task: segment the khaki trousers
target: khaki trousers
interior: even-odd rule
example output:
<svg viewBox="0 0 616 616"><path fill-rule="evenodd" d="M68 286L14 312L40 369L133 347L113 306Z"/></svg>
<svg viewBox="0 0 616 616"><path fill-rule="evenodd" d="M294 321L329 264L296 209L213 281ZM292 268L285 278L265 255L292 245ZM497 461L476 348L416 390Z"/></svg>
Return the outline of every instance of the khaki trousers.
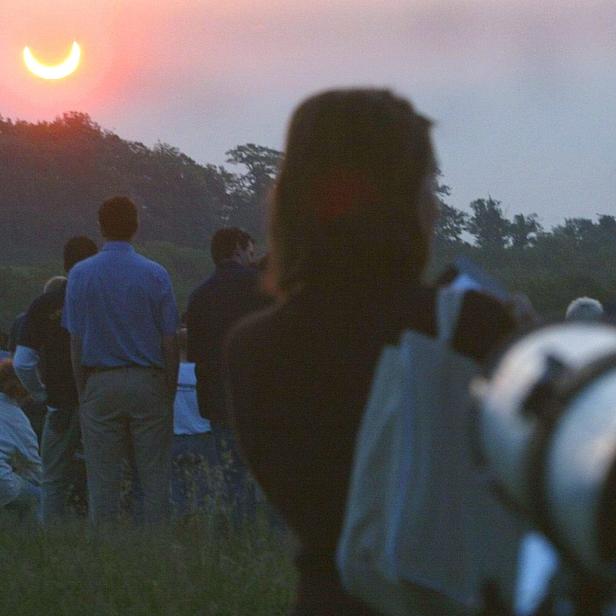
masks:
<svg viewBox="0 0 616 616"><path fill-rule="evenodd" d="M144 502L144 522L156 523L166 520L169 514L171 448L173 432L173 415L172 402L168 395L163 370L130 366L90 374L80 405L80 412L88 485L90 519L95 524L115 520L119 516L123 473L123 461L133 456L143 492Z"/></svg>

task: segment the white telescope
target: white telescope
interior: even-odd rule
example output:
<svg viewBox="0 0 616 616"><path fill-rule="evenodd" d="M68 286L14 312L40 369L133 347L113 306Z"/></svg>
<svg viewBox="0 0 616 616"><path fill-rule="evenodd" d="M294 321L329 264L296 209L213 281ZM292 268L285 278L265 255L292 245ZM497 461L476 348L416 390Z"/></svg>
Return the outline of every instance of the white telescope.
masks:
<svg viewBox="0 0 616 616"><path fill-rule="evenodd" d="M479 400L478 431L479 448L502 491L521 508L578 571L613 583L616 578L616 328L606 324L570 322L545 326L512 343L496 362L486 379L475 384Z"/></svg>

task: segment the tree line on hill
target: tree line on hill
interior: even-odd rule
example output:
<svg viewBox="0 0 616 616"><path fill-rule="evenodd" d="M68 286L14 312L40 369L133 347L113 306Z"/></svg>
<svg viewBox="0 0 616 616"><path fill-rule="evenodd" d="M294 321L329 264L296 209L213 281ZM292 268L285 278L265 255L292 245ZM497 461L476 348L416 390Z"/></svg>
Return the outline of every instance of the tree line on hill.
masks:
<svg viewBox="0 0 616 616"><path fill-rule="evenodd" d="M462 211L447 204L444 200L449 194L449 187L440 185L441 216L437 226L435 259L433 265L433 273L460 254L469 257L505 284L510 290L527 294L537 309L547 318L562 317L567 304L574 298L586 295L596 298L608 305L616 304L616 217L609 214L597 214L596 220L585 218L569 218L548 230L544 229L536 214L516 214L510 220L505 214L501 203L491 197L474 200L469 206L469 212Z"/></svg>
<svg viewBox="0 0 616 616"><path fill-rule="evenodd" d="M50 122L32 123L0 117L0 207L3 235L0 265L0 327L6 328L17 312L22 311L39 292L46 277L61 272L60 254L65 239L78 233L97 237L96 210L104 199L115 194L127 194L139 205L142 224L138 238L139 250L163 263L172 274L181 310L190 292L212 269L208 248L211 236L220 226L238 225L252 233L263 247L265 241L266 203L282 154L274 149L250 143L237 146L226 153L228 166L201 165L169 144L158 143L151 147L123 139L113 132L102 128L85 113L69 112ZM570 300L579 295L591 295L605 302L616 301L616 216L600 213L596 219L572 218L546 231L535 214L506 217L501 203L491 197L476 199L466 212L446 203L451 189L442 183L438 188L441 207L431 274L435 275L455 256L464 253L513 290L527 293L538 309L547 316L559 315Z"/></svg>
<svg viewBox="0 0 616 616"><path fill-rule="evenodd" d="M250 143L227 151L227 163L243 166L243 173L235 173L223 166L201 165L168 144L158 143L150 148L141 143L124 140L114 133L103 129L84 113L70 112L50 122L31 123L0 118L0 202L5 240L3 250L4 256L19 262L42 261L55 254L64 237L78 233L96 234L96 210L104 199L116 194L127 194L139 205L142 222L140 241L168 241L188 247L202 248L220 224L240 224L259 235L263 230L254 226L259 217L254 216L274 175L280 152Z"/></svg>

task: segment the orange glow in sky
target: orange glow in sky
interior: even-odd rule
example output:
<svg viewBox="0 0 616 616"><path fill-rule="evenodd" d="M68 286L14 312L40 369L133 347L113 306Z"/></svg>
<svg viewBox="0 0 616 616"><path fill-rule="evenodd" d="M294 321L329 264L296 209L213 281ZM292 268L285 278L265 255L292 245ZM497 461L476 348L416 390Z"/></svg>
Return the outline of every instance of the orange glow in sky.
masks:
<svg viewBox="0 0 616 616"><path fill-rule="evenodd" d="M616 132L616 83L611 77L616 49L616 3L612 0L418 0L188 0L19 0L18 10L5 10L0 21L0 116L31 121L50 120L67 111L81 111L124 138L152 144L159 140L173 144L199 162L223 163L227 149L248 142L283 148L285 126L291 110L304 96L329 87L366 85L387 86L412 99L417 108L436 120L435 136L447 184L454 186L453 205L460 207L489 191L515 212L551 214L550 224L567 216L594 215L601 203L612 203L616 189L613 136ZM23 49L28 44L36 61L50 69L63 64L73 40L83 46L79 66L68 78L50 80L38 77L24 67ZM591 199L588 184L596 188Z"/></svg>
<svg viewBox="0 0 616 616"><path fill-rule="evenodd" d="M63 79L75 72L79 65L81 57L81 48L77 42L73 42L69 55L61 62L53 65L49 65L42 62L34 55L28 46L24 47L23 54L24 62L29 71L38 77L48 80L56 80Z"/></svg>
<svg viewBox="0 0 616 616"><path fill-rule="evenodd" d="M148 14L140 0L125 2L117 0L90 0L86 7L76 0L58 0L51 4L46 0L23 0L18 11L9 13L0 28L0 115L31 120L50 120L68 110L86 111L99 119L104 111L114 112L117 106L123 106L122 96L147 55L143 41L148 23L142 16Z"/></svg>

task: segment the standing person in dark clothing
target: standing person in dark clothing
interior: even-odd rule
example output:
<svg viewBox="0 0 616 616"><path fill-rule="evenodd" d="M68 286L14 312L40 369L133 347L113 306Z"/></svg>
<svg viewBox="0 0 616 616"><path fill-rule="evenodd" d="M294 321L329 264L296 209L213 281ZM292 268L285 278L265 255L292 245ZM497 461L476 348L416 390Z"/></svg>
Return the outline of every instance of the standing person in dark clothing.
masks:
<svg viewBox="0 0 616 616"><path fill-rule="evenodd" d="M21 408L28 418L37 436L39 443L41 442L46 418L47 408L43 400L38 399L36 395L26 400ZM12 325L9 344L10 356L15 356L27 317L27 311L19 314ZM55 289L59 286L64 286L67 278L59 276L54 276L46 282L43 288L43 294Z"/></svg>
<svg viewBox="0 0 616 616"><path fill-rule="evenodd" d="M209 420L224 475L228 498L232 501L244 498L246 491L251 491L246 471L238 455L233 434L229 426L225 406L225 394L221 368L223 340L229 329L243 317L264 307L267 303L259 289L258 271L254 266L254 241L250 235L238 228L222 228L214 234L211 244L211 254L216 267L215 273L192 293L189 300L187 312L188 361L196 363L197 393L201 415Z"/></svg>
<svg viewBox="0 0 616 616"><path fill-rule="evenodd" d="M66 281L56 278L53 285L46 285L47 290L33 302L27 312L21 328L14 360L14 368L23 384L34 399L48 406L41 442L41 453L43 470L42 489L42 517L45 524L61 518L65 515L67 493L72 483L79 478L81 485L75 486L77 493L85 493L84 476L75 465L75 455L81 444L81 434L79 425L78 398L72 371L69 334L61 325L61 317L65 299ZM64 247L64 269L68 273L75 264L97 253L97 245L88 237L74 237L67 241Z"/></svg>
<svg viewBox="0 0 616 616"><path fill-rule="evenodd" d="M18 342L20 331L26 316L26 312L20 312L15 318L12 324L9 332L7 345L7 349L11 355L15 353Z"/></svg>
<svg viewBox="0 0 616 616"><path fill-rule="evenodd" d="M412 329L434 337L436 288L422 282L438 208L434 193L436 165L430 138L430 122L415 112L409 102L383 90L342 90L327 92L307 100L296 111L290 123L285 156L273 197L270 237L269 283L280 299L277 306L245 320L230 334L227 347L227 370L233 417L239 442L259 484L299 538L301 547L297 560L300 577L295 615L370 615L372 610L345 594L335 566L335 553L343 519L357 432L379 355L387 343L395 344L402 330ZM465 299L453 346L460 352L480 360L515 327L512 315L502 304L478 292L468 292Z"/></svg>
<svg viewBox="0 0 616 616"><path fill-rule="evenodd" d="M8 335L4 331L0 331L0 360L5 359L11 358L11 354L8 350Z"/></svg>

